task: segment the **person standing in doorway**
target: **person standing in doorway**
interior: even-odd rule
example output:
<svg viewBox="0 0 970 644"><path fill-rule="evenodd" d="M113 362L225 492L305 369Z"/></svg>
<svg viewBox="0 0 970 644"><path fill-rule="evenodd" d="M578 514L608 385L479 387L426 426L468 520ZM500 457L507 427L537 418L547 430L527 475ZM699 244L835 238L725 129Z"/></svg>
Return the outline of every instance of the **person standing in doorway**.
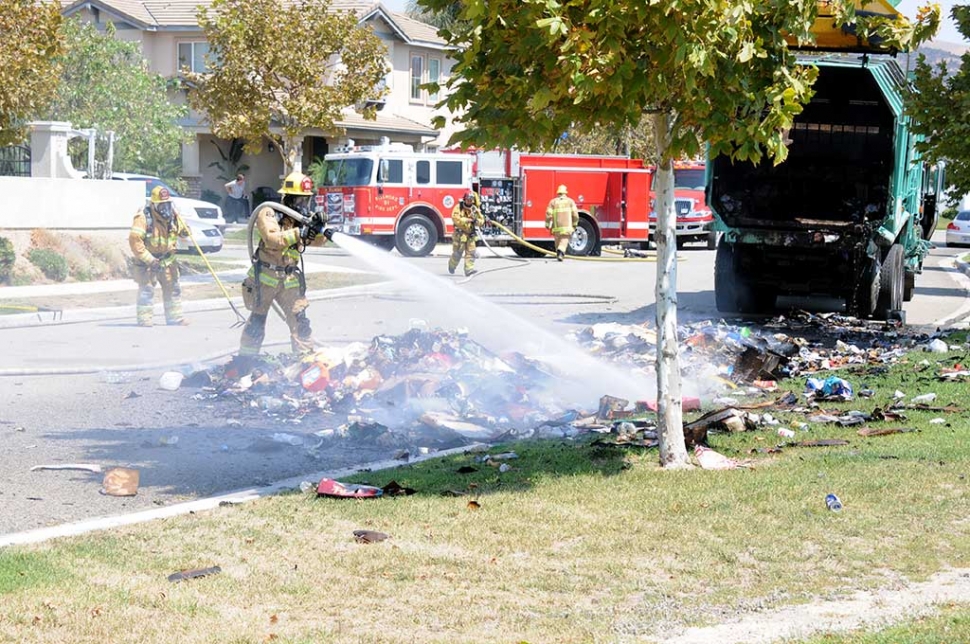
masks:
<svg viewBox="0 0 970 644"><path fill-rule="evenodd" d="M244 174L240 172L236 174L236 179L225 184L224 186L228 196L227 201L227 215L229 215L231 221L242 221L248 219L249 213L248 199L246 197L246 192L247 186Z"/></svg>
<svg viewBox="0 0 970 644"><path fill-rule="evenodd" d="M566 185L560 185L557 190L557 196L550 201L546 211L545 226L554 237L557 257L557 261L563 261L569 241L579 222L578 210L575 201L568 196L568 191Z"/></svg>

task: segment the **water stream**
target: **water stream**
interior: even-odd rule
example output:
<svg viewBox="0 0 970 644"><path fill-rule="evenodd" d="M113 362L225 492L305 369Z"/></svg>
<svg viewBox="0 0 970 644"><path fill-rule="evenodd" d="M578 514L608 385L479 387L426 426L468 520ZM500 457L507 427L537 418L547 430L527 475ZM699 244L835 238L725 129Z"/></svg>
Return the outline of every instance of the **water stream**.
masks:
<svg viewBox="0 0 970 644"><path fill-rule="evenodd" d="M624 370L615 365L598 360L571 342L504 308L457 285L450 280L432 273L359 239L337 232L331 240L346 251L392 279L416 295L426 306L421 309L430 326L446 328L451 325L469 328L472 339L495 353L517 351L550 365L563 377L553 383L557 395L580 405L595 405L602 395L608 394L634 400L653 400L656 393L656 383L650 378Z"/></svg>

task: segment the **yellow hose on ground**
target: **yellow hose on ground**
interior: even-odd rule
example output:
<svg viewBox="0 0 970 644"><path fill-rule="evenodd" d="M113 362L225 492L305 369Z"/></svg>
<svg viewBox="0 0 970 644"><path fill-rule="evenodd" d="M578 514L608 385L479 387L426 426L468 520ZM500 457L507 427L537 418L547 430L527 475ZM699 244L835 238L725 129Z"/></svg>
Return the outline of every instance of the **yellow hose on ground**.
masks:
<svg viewBox="0 0 970 644"><path fill-rule="evenodd" d="M201 248L195 239L189 226L185 225L189 237L207 268L227 300L232 310L236 315L238 320L237 325L244 324L247 318L241 314L234 304L229 294L218 276L212 267Z"/></svg>
<svg viewBox="0 0 970 644"><path fill-rule="evenodd" d="M657 262L656 257L619 257L615 258L607 257L567 255L564 258L572 260L615 262ZM537 246L523 239L497 221L488 220L494 225L510 236L519 243L526 247L549 257L555 257L556 253ZM682 261L682 258L678 257L678 261Z"/></svg>

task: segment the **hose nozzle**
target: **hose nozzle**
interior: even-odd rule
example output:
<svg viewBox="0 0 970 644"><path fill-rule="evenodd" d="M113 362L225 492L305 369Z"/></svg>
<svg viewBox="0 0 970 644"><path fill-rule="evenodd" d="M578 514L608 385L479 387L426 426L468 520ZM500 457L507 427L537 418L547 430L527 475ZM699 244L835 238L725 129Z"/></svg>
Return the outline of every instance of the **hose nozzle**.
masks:
<svg viewBox="0 0 970 644"><path fill-rule="evenodd" d="M333 236L335 231L331 228L324 228L322 232L323 236L329 241L332 241Z"/></svg>

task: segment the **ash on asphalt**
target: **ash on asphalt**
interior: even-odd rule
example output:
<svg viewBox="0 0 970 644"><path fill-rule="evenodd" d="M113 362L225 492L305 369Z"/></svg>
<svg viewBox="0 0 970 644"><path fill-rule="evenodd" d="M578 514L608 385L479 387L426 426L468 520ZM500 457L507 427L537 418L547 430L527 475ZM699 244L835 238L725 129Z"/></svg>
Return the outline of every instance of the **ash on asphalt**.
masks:
<svg viewBox="0 0 970 644"><path fill-rule="evenodd" d="M344 468L393 457L395 447L342 441L318 446L309 440L298 447L272 438L274 434L304 435L307 431L295 425L279 425L262 416L240 413L238 401L196 401L184 390L171 392L158 389L158 372L134 373L123 383L105 383L98 374L50 377L0 378L0 459L5 464L0 473L0 535L91 518L132 512L265 484L316 471ZM139 468L141 475L138 496L122 498L100 494L103 475L79 471L29 471L35 465L86 463L101 465L103 470L118 466ZM227 424L228 419L238 419L238 424Z"/></svg>

